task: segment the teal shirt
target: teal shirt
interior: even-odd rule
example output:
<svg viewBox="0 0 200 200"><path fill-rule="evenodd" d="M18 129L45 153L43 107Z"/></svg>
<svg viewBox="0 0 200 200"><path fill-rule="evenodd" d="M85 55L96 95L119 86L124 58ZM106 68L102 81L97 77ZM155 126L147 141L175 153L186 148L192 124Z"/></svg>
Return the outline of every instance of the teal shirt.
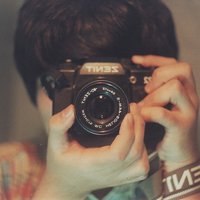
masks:
<svg viewBox="0 0 200 200"><path fill-rule="evenodd" d="M101 200L146 200L146 198L143 193L139 188L137 183L131 183L133 184L128 184L115 187ZM100 200L93 195L93 194L89 194L86 199L87 200Z"/></svg>

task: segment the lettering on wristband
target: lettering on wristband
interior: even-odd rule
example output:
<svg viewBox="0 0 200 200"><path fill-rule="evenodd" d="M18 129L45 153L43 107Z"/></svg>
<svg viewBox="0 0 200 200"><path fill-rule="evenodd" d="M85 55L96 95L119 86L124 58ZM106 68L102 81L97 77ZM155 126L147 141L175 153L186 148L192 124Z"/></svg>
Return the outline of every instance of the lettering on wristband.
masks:
<svg viewBox="0 0 200 200"><path fill-rule="evenodd" d="M198 160L198 161L192 164L182 168L176 170L166 175L167 176L163 178L163 185L164 199L167 200L173 199L174 200L186 197L196 193L199 191L200 193L200 160Z"/></svg>

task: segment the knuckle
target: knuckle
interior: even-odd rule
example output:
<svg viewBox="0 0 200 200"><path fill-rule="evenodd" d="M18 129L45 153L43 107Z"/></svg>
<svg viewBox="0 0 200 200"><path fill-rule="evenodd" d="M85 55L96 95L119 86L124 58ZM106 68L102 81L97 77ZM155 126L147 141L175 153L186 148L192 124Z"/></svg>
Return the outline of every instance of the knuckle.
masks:
<svg viewBox="0 0 200 200"><path fill-rule="evenodd" d="M185 118L184 122L184 126L182 127L189 127L193 125L196 121L196 116L197 118L196 114L189 114L191 115L187 115Z"/></svg>
<svg viewBox="0 0 200 200"><path fill-rule="evenodd" d="M156 68L153 73L152 78L156 79L155 80L159 79L162 75L162 72L161 68Z"/></svg>
<svg viewBox="0 0 200 200"><path fill-rule="evenodd" d="M186 62L182 62L181 64L185 72L185 74L190 75L192 74L192 70L191 66L187 63Z"/></svg>
<svg viewBox="0 0 200 200"><path fill-rule="evenodd" d="M115 162L120 163L125 161L123 160L125 160L127 155L122 152L121 152L116 151L112 152L112 160Z"/></svg>
<svg viewBox="0 0 200 200"><path fill-rule="evenodd" d="M143 165L143 169L142 167L144 173L147 174L149 173L150 167L149 162L145 162Z"/></svg>
<svg viewBox="0 0 200 200"><path fill-rule="evenodd" d="M149 117L150 121L155 121L156 122L160 120L160 119L164 119L162 118L166 116L166 110L162 107L158 107L156 108L152 110L154 110L153 115L152 115Z"/></svg>
<svg viewBox="0 0 200 200"><path fill-rule="evenodd" d="M156 98L155 94L150 94L145 98L144 102L145 100L145 106L149 105L151 102L155 102Z"/></svg>
<svg viewBox="0 0 200 200"><path fill-rule="evenodd" d="M148 173L139 177L140 180L144 180L148 177Z"/></svg>
<svg viewBox="0 0 200 200"><path fill-rule="evenodd" d="M49 127L51 128L55 126L55 121L56 123L55 116L52 116L49 121Z"/></svg>
<svg viewBox="0 0 200 200"><path fill-rule="evenodd" d="M62 123L62 119L61 121L58 115L60 114L55 114L57 115L52 116L49 121L49 130L51 131L62 130L63 128Z"/></svg>
<svg viewBox="0 0 200 200"><path fill-rule="evenodd" d="M166 116L166 110L164 108L160 107L159 109L158 107L158 112L156 114L158 115L155 115L156 119L157 120L161 119Z"/></svg>
<svg viewBox="0 0 200 200"><path fill-rule="evenodd" d="M147 162L143 163L139 166L139 174L140 174L145 177L148 175L150 168L149 163Z"/></svg>
<svg viewBox="0 0 200 200"><path fill-rule="evenodd" d="M139 160L142 156L143 151L141 150L144 148L140 147L135 147L133 152L131 156L131 160Z"/></svg>
<svg viewBox="0 0 200 200"><path fill-rule="evenodd" d="M134 134L130 132L128 136L129 141L130 141L134 142L135 140L135 135Z"/></svg>
<svg viewBox="0 0 200 200"><path fill-rule="evenodd" d="M175 58L169 57L171 58L167 58L169 59L171 63L177 63L177 60Z"/></svg>
<svg viewBox="0 0 200 200"><path fill-rule="evenodd" d="M135 113L134 118L135 123L142 127L145 127L145 122L141 115L139 114L136 115ZM150 96L148 97L152 99L154 97Z"/></svg>
<svg viewBox="0 0 200 200"><path fill-rule="evenodd" d="M169 84L171 92L174 92L176 95L178 91L178 94L181 93L182 93L183 87L180 81L176 79L174 79L170 81Z"/></svg>

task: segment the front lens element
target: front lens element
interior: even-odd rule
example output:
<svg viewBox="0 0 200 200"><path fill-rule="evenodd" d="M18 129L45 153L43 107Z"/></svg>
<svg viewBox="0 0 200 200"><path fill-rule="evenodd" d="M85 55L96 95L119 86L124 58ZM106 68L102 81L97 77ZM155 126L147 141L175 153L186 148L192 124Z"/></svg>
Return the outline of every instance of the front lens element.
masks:
<svg viewBox="0 0 200 200"><path fill-rule="evenodd" d="M89 109L91 114L94 118L99 120L103 120L107 119L112 116L113 112L114 114L115 105L113 101L108 95L102 94L97 96L92 99L89 105Z"/></svg>

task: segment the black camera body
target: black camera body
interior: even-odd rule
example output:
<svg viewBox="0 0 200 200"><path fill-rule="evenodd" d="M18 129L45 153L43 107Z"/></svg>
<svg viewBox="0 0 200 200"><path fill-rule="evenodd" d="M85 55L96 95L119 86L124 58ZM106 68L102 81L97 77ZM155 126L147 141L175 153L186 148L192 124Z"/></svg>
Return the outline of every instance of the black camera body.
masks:
<svg viewBox="0 0 200 200"><path fill-rule="evenodd" d="M66 61L66 63L59 65L58 71L54 74L52 79L54 82L50 84L53 89L52 97L53 103L53 115L61 111L71 104L74 104L75 108L75 115L76 119L74 125L69 131L71 135L77 137L106 136L114 136L118 134L120 125L124 117L129 111L129 103L133 101L137 103L147 95L144 90L144 86L150 81L154 68L145 68L139 65L134 65L130 59L107 58L109 57L100 58L96 57L92 57L85 60L84 64L79 64L70 60ZM160 139L163 135L156 132L160 132L159 125L154 123L147 123L145 134L147 141L151 140L151 144Z"/></svg>

